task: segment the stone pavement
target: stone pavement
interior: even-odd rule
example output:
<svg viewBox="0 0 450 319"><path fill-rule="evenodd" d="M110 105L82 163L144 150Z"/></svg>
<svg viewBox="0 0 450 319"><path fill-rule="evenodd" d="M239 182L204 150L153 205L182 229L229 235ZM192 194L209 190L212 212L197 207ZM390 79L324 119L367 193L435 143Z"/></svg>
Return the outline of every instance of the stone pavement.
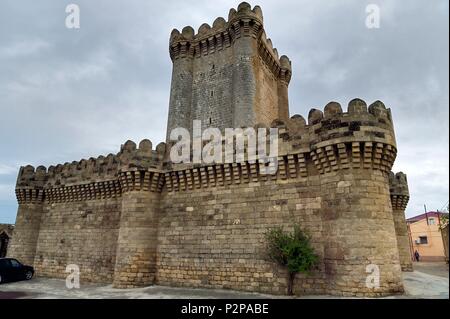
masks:
<svg viewBox="0 0 450 319"><path fill-rule="evenodd" d="M30 281L25 281L0 285L0 299L19 299L23 298L42 299L62 299L75 298L82 299L86 298L93 299L205 299L209 298L216 299L271 299L290 298L285 296L279 296L223 290L179 288L157 286L135 289L113 289L112 285L84 284L80 289L68 290L65 286L65 281L58 279L37 278ZM448 266L444 263L421 263L414 265L416 271L408 273L403 273L406 294L402 296L394 296L386 298L432 298L449 299L449 279ZM324 298L324 299L335 298L332 296L303 296L298 298Z"/></svg>
<svg viewBox="0 0 450 319"><path fill-rule="evenodd" d="M414 298L442 298L449 299L449 266L443 262L420 262L413 265L414 269L414 273L403 273L406 294Z"/></svg>
<svg viewBox="0 0 450 319"><path fill-rule="evenodd" d="M416 262L414 263L413 264L414 270L431 275L449 278L449 265L443 262Z"/></svg>
<svg viewBox="0 0 450 319"><path fill-rule="evenodd" d="M0 299L7 298L58 299L76 298L81 299L85 298L94 299L183 299L187 298L192 299L230 299L234 298L243 299L258 299L281 298L276 296L253 293L238 292L229 290L197 289L154 286L132 289L118 289L112 288L112 285L90 284L82 284L79 289L68 290L65 285L65 281L60 279L36 278L29 282L25 281L0 285Z"/></svg>

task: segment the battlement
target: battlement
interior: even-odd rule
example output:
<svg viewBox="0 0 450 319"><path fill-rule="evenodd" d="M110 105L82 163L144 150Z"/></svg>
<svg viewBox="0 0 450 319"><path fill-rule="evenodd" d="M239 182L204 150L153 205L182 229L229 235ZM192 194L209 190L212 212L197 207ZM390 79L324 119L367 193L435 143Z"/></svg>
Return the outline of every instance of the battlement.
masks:
<svg viewBox="0 0 450 319"><path fill-rule="evenodd" d="M408 195L409 197L409 191L408 186L407 175L402 172L397 173L391 172L389 176L390 190L392 194L401 195Z"/></svg>
<svg viewBox="0 0 450 319"><path fill-rule="evenodd" d="M320 143L331 139L342 138L346 141L351 141L352 138L362 139L364 141L385 141L386 137L395 147L395 142L391 112L381 101L376 101L368 107L365 101L358 99L354 99L348 103L347 112L343 112L341 105L336 102L331 102L326 105L323 111L316 109L310 109L307 122L302 115L293 115L288 121L276 120L272 123L272 127L278 127L282 136L285 141L301 140L306 143Z"/></svg>
<svg viewBox="0 0 450 319"><path fill-rule="evenodd" d="M131 140L122 145L119 153L82 160L48 167L40 166L36 169L32 166L21 167L16 186L16 195L19 202L42 201L45 193L47 199L55 201L91 199L101 196L109 196L113 197L120 196L122 190L119 181L120 175L129 171L157 171L162 169L166 148L165 142L160 144L153 151L151 141L146 139L139 143L139 147Z"/></svg>
<svg viewBox="0 0 450 319"><path fill-rule="evenodd" d="M348 104L348 111L344 113L339 103L331 102L325 106L324 112L313 108L309 113L308 122L300 115L295 115L287 121L275 120L272 126L279 128L279 134L281 139L279 153L283 155L309 153L319 172L324 173L341 168L346 169L351 167L356 168L368 168L379 169L385 172L389 172L395 160L397 151L391 113L382 102L376 101L367 108L367 104L363 100L355 99Z"/></svg>
<svg viewBox="0 0 450 319"><path fill-rule="evenodd" d="M237 9L231 8L228 17L228 22L223 17L219 17L214 20L212 27L207 23L202 24L199 28L197 33L195 33L194 28L190 26L183 27L181 34L176 28L172 31L170 39L170 44L181 41L200 41L216 35L219 31L223 31L231 27L232 32L233 31L239 30L232 27L236 25L244 25L244 21L249 25L253 25L257 24L258 28L263 26L263 14L260 7L256 6L252 9L249 3L242 2ZM260 29L254 29L257 31Z"/></svg>
<svg viewBox="0 0 450 319"><path fill-rule="evenodd" d="M42 187L47 179L47 171L46 167L42 166L37 167L36 170L33 166L30 165L20 168L18 177L16 185L18 187Z"/></svg>
<svg viewBox="0 0 450 319"><path fill-rule="evenodd" d="M212 54L223 50L232 46L234 41L242 36L247 37L252 37L258 40L258 51L261 57L271 69L275 75L280 76L286 81L290 81L292 71L291 62L288 57L284 55L280 57L276 48L273 47L272 40L267 37L263 27L263 14L260 7L256 6L252 9L249 3L242 2L237 9L231 8L229 14L227 22L223 17L218 17L213 23L212 27L206 23L200 25L197 34L191 26L184 27L181 32L177 28L172 31L170 37L170 55L172 60L180 59L188 57L194 58L198 58Z"/></svg>
<svg viewBox="0 0 450 319"><path fill-rule="evenodd" d="M166 152L166 143L159 143L153 151L152 147L152 143L149 139L145 139L139 143L139 147L132 141L127 141L125 144L121 146L121 152L117 155L120 161L120 170L125 171L132 169L136 170L143 169L153 169L158 170L162 169L164 157Z"/></svg>
<svg viewBox="0 0 450 319"><path fill-rule="evenodd" d="M249 146L248 136L234 136L243 138L243 144L233 146L233 163L226 162L226 136L222 136L221 144L221 162L209 164L173 164L167 158L170 151L165 143L160 143L153 151L151 141L143 140L138 145L131 140L122 145L119 153L62 165L52 166L47 170L42 166L35 170L30 166L21 169L17 184L17 190L32 188L56 190L64 188L76 189L79 185L92 185L88 188L109 189L111 196L119 196L123 190L139 190L144 188L159 192L166 183L168 191L177 190L187 190L196 187L206 187L278 178L283 179L323 174L342 169L377 169L389 174L396 157L396 145L391 113L380 100L368 106L363 100L355 99L348 103L347 113L343 111L340 103L330 102L324 107L324 111L313 109L309 112L308 122L300 115L294 115L288 121L275 120L270 127L277 128L279 135L277 161L279 168L274 176L261 175L261 170L266 163L253 157L262 145ZM398 175L392 184L396 198L401 195L406 183L400 184L406 177ZM257 134L258 129L265 128L267 140L266 153L269 149L269 127L258 123L254 127ZM241 158L235 156L238 151L245 155ZM62 198L67 191L62 193L54 198ZM50 199L53 191L48 191ZM209 142L203 141L203 147Z"/></svg>
<svg viewBox="0 0 450 319"><path fill-rule="evenodd" d="M394 174L392 171L389 176L389 181L392 205L394 210L405 210L409 201L410 196L409 193L408 183L407 179L407 175L401 172Z"/></svg>
<svg viewBox="0 0 450 319"><path fill-rule="evenodd" d="M42 202L44 195L44 186L46 181L48 177L46 168L43 166L39 166L36 170L33 166L30 165L20 168L18 177L16 185L16 197L19 203L24 203L26 202L31 203Z"/></svg>
<svg viewBox="0 0 450 319"><path fill-rule="evenodd" d="M222 147L221 162L206 165L190 164L177 164L167 163L166 182L168 191L187 190L192 189L271 180L277 179L306 178L313 175L324 174L343 169L368 169L379 170L388 174L392 168L397 152L391 112L381 101L376 101L368 107L364 100L356 99L349 102L347 112L343 112L342 108L339 103L331 102L325 106L324 112L313 108L309 113L308 122L300 115L295 115L287 121L276 120L272 123L271 128L278 128L279 135L277 160L278 168L275 174L267 175L261 174L262 167L266 164L266 160L254 160L254 145L250 150L247 135L236 135L235 138L242 138L242 145L236 145L233 149L233 163L226 162L226 136L222 136ZM267 144L269 140L268 128L263 124L258 124L254 126L256 134L260 128L266 128ZM269 145L265 145L266 155L270 158ZM244 155L240 158L234 156L237 151ZM256 149L260 148L264 145L256 145ZM257 134L254 139L258 140Z"/></svg>

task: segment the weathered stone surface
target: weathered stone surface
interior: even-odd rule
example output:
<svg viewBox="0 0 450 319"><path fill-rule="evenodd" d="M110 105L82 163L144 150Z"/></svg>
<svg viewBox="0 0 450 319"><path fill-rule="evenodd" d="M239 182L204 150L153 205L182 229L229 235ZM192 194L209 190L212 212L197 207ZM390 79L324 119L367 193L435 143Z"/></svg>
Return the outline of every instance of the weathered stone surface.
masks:
<svg viewBox="0 0 450 319"><path fill-rule="evenodd" d="M403 271L413 271L412 260L412 255L410 242L410 237L408 233L405 217L405 210L409 200L409 192L406 175L403 173L396 173L398 174L390 173L390 189L391 199L395 229L398 243L399 254L401 265Z"/></svg>
<svg viewBox="0 0 450 319"><path fill-rule="evenodd" d="M273 175L261 175L262 163L250 161L248 155L240 162L210 164L174 164L168 160L169 148L164 142L154 149L149 139L138 144L127 140L118 154L45 168L24 167L20 169L16 189L19 208L10 255L35 265L39 276L64 277L67 264L78 264L84 281L113 282L114 286L124 288L157 284L192 287L226 288L281 294L286 292L286 272L266 259L264 235L270 228L281 226L289 231L296 222L309 233L320 260L319 267L310 276L298 275L294 285L296 294L331 294L345 296L377 296L402 292L401 267L408 269L405 235L404 210L408 199L406 177L392 178L391 171L397 152L391 113L379 100L369 107L360 99L352 100L345 111L334 101L323 109L310 111L308 121L298 115L289 118L287 91L291 69L288 57L280 58L262 29L262 11L244 4L230 11L229 20L217 19L212 26L203 25L197 34L189 27L171 33L170 52L174 64L168 130L177 126L189 128L194 118L219 128L244 126L278 127L279 133L278 171ZM380 271L380 287L367 288L367 265L376 265Z"/></svg>
<svg viewBox="0 0 450 319"><path fill-rule="evenodd" d="M202 120L202 129L213 127L221 129L237 127L250 127L257 123L269 125L276 118L289 119L288 87L292 74L291 62L287 56L279 57L277 50L273 48L271 40L266 38L263 23L261 8L257 6L252 10L246 5L230 12L229 21L219 18L214 22L212 29L207 23L201 26L195 35L191 27L186 27L181 34L176 28L170 37L170 53L173 63L173 68L169 112L167 142L171 131L175 128L180 127L192 130L192 120Z"/></svg>
<svg viewBox="0 0 450 319"><path fill-rule="evenodd" d="M9 244L13 235L14 229L14 225L6 224L0 224L0 258L4 257L7 255Z"/></svg>

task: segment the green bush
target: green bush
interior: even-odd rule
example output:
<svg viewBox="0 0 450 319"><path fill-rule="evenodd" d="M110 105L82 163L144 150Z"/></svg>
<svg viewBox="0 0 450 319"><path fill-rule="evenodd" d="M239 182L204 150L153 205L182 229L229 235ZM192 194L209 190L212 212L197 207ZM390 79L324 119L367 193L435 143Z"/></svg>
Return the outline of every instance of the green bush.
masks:
<svg viewBox="0 0 450 319"><path fill-rule="evenodd" d="M315 253L310 243L310 238L301 230L300 226L296 225L295 224L293 233L286 233L280 228L270 229L266 235L268 249L267 253L270 260L277 263L281 266L286 267L288 272L288 287L287 291L288 295L293 295L293 282L297 273L304 273L309 274L317 265L318 261L318 257Z"/></svg>

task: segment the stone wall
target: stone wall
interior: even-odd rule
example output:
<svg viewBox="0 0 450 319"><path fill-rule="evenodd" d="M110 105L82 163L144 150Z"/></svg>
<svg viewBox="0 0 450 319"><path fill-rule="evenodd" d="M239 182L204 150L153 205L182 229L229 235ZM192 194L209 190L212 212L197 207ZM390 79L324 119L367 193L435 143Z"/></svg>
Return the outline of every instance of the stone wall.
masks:
<svg viewBox="0 0 450 319"><path fill-rule="evenodd" d="M6 224L0 224L0 258L4 257L6 256L8 251L9 243L12 237L14 229L14 225Z"/></svg>
<svg viewBox="0 0 450 319"><path fill-rule="evenodd" d="M264 243L262 234L273 226L291 226L296 221L316 238L315 244L323 262L314 277L297 280L297 292L316 293L323 291L338 295L380 295L403 292L399 254L391 201L389 173L396 155L396 148L390 111L378 100L369 107L362 100L356 99L349 103L348 112L344 113L338 103L329 103L323 112L312 109L307 122L300 116L294 116L287 121L274 121L280 132L278 167L277 175L265 176L259 174L258 164L249 162L216 165L205 167L174 165L166 175L165 184L168 194L163 192L158 250L158 267L157 283L203 287L229 287L237 289L276 293L284 290L285 277L263 258ZM379 289L366 287L367 267L377 266L381 274Z"/></svg>
<svg viewBox="0 0 450 319"><path fill-rule="evenodd" d="M125 188L122 197L122 207L117 252L117 257L115 265L114 282L114 286L118 288L130 288L138 286L147 286L153 284L155 280L156 268L156 254L158 230L158 220L160 213L160 197L158 192L151 192L149 185L145 185L145 173L141 180L138 175L142 173L138 171L128 175L122 179L132 182L132 187Z"/></svg>
<svg viewBox="0 0 450 319"><path fill-rule="evenodd" d="M121 203L116 199L98 199L82 202L56 203L45 203L41 220L34 261L36 272L39 276L62 278L68 276L65 272L67 265L74 264L80 266L81 281L103 282L108 283L112 281L114 270L119 229L119 220L121 213Z"/></svg>
<svg viewBox="0 0 450 319"><path fill-rule="evenodd" d="M397 236L399 254L401 265L403 271L413 271L411 246L410 243L410 238L407 227L405 214L405 210L409 201L409 192L406 175L402 172L395 174L391 173L389 178L391 199L396 236Z"/></svg>
<svg viewBox="0 0 450 319"><path fill-rule="evenodd" d="M323 111L311 110L307 121L297 114L287 121L277 120L271 124L279 130L278 172L272 175L261 174L264 163L251 161L247 155L244 161L209 165L174 164L166 159L169 151L163 143L152 150L152 143L146 139L138 145L130 141L124 144L118 154L48 168L21 168L16 189L19 205L16 233L14 237L11 254L35 265L39 276L64 277L67 264L79 264L83 281L113 282L116 287L125 288L144 286L155 283L178 286L224 288L280 294L286 290L286 272L265 259L264 234L271 228L278 226L290 231L296 222L312 237L312 242L320 259L320 266L309 276L298 276L295 285L296 293L318 294L325 293L348 296L376 296L402 292L402 287L398 239L402 235L395 231L401 223L393 215L393 209L400 206L399 181L406 184L406 179L392 179L391 169L396 155L396 147L390 111L379 100L368 107L363 100L354 99L345 113L338 103L329 103ZM374 289L366 286L367 267L375 264L380 270L380 286Z"/></svg>
<svg viewBox="0 0 450 319"><path fill-rule="evenodd" d="M0 233L5 232L8 236L12 237L14 229L14 225L8 224L0 224Z"/></svg>
<svg viewBox="0 0 450 319"><path fill-rule="evenodd" d="M256 89L254 107L256 116L255 123L261 123L266 125L270 125L274 119L281 119L279 112L280 105L278 100L279 96L278 88L279 80L273 74L269 67L264 62L262 58L256 57L253 62L254 66L255 79L256 83Z"/></svg>
<svg viewBox="0 0 450 319"><path fill-rule="evenodd" d="M324 198L322 213L324 217L325 251L325 273L332 279L329 283L328 292L337 295L341 294L347 296L364 294L376 296L386 294L386 292L395 293L403 292L403 288L396 236L392 216L392 210L389 199L389 188L387 182L387 177L382 171L357 171L352 174L337 172L322 178L321 188L322 194L328 194ZM375 289L366 286L369 266L369 272L373 271L373 264L380 272L380 287Z"/></svg>
<svg viewBox="0 0 450 319"><path fill-rule="evenodd" d="M267 260L265 253L265 233L273 227L281 226L286 230L292 230L294 223L300 224L312 237L312 242L317 253L323 258L324 240L322 230L322 197L317 177L309 179L247 182L236 184L181 191L163 192L161 209L165 213L161 216L159 227L157 269L157 282L162 285L196 287L223 288L281 294L286 292L286 273ZM297 279L296 293L325 293L325 281L323 271L323 263L311 277Z"/></svg>
<svg viewBox="0 0 450 319"><path fill-rule="evenodd" d="M192 27L188 26L181 31L173 30L170 39L170 54L173 65L167 137L166 141L169 141L170 133L174 128L181 127L192 131L192 121L202 120L202 128L213 127L221 129L252 126L258 122L268 126L277 118L287 120L289 116L287 90L292 73L290 60L285 56L280 57L271 40L267 38L263 26L262 10L257 6L252 9L248 3L242 3L237 10L231 9L227 21L220 17L215 20L212 26L203 23L196 34Z"/></svg>
<svg viewBox="0 0 450 319"><path fill-rule="evenodd" d="M43 203L23 203L19 205L16 220L16 230L15 235L9 246L8 255L16 258L24 264L33 265L36 254L36 248L40 231L41 219L43 208Z"/></svg>
<svg viewBox="0 0 450 319"><path fill-rule="evenodd" d="M194 59L193 66L192 103L192 116L190 122L194 119L202 121L202 130L208 127L233 127L234 114L232 106L233 100L233 52L232 48L226 48L213 54Z"/></svg>

